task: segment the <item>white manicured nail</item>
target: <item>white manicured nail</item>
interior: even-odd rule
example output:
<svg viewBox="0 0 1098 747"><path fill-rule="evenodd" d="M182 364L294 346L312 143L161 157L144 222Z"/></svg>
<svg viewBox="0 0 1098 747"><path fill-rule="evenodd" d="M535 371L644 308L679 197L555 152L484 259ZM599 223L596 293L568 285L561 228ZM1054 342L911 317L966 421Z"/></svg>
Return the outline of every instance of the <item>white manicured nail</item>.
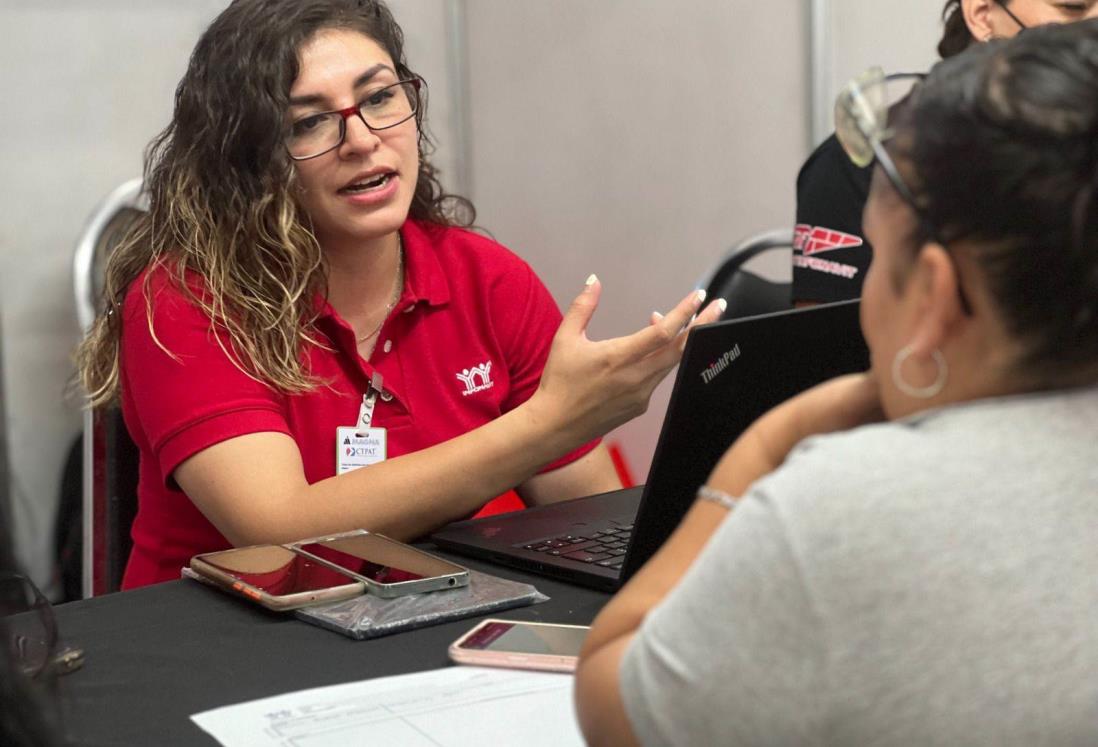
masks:
<svg viewBox="0 0 1098 747"><path fill-rule="evenodd" d="M585 282L585 286L589 287L598 281L597 275L593 273L589 275Z"/></svg>
<svg viewBox="0 0 1098 747"><path fill-rule="evenodd" d="M722 313L726 311L728 306L727 301L720 297L717 301L718 306Z"/></svg>
<svg viewBox="0 0 1098 747"><path fill-rule="evenodd" d="M697 301L699 304L704 302L706 298L706 291L703 289L699 289L696 291Z"/></svg>
<svg viewBox="0 0 1098 747"><path fill-rule="evenodd" d="M664 317L661 313L657 311L653 311L652 313L652 317L655 321L659 321L663 319Z"/></svg>

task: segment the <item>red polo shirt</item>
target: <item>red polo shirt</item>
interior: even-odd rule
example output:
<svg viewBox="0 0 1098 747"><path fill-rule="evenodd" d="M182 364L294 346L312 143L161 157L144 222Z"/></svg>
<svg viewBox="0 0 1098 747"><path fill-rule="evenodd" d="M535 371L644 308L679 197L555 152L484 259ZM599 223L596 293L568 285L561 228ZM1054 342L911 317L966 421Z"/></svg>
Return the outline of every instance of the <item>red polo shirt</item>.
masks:
<svg viewBox="0 0 1098 747"><path fill-rule="evenodd" d="M316 325L318 338L332 349L311 345L303 352L309 371L327 384L301 395L284 395L242 373L225 354L217 338L228 348L227 336L211 330L210 320L173 285L163 267L148 271L155 335L173 356L159 347L148 329L143 274L132 285L124 302L121 353L122 410L128 428L140 451L139 508L132 532L134 547L122 584L125 589L175 578L193 555L231 546L176 485L171 473L185 459L218 442L249 433L272 431L291 435L301 451L306 480L312 483L335 475L336 427L355 425L360 403L374 372L380 372L388 399L378 398L372 424L387 428L389 458L427 448L479 427L524 402L536 389L561 315L551 295L526 263L493 241L472 232L408 221L402 229L405 254L405 280L401 297L381 330L370 362L357 355L354 331L327 303ZM546 471L565 465L593 449L597 440L546 467Z"/></svg>

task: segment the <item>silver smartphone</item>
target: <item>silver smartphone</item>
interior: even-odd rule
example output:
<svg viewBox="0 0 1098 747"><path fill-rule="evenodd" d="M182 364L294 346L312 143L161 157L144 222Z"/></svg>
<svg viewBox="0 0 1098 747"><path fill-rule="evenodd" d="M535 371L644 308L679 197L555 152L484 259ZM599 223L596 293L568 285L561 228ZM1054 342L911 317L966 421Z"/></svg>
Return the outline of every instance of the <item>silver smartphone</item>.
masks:
<svg viewBox="0 0 1098 747"><path fill-rule="evenodd" d="M292 550L338 569L365 584L368 593L384 598L460 587L469 584L468 569L385 536L361 530L309 539L288 545Z"/></svg>

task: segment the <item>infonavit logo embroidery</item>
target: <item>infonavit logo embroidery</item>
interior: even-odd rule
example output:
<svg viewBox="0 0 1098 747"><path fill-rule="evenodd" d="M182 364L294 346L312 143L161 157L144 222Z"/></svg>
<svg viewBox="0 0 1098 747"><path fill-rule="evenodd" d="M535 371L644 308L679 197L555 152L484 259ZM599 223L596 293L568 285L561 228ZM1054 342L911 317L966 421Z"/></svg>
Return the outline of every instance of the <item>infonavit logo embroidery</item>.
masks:
<svg viewBox="0 0 1098 747"><path fill-rule="evenodd" d="M463 369L462 372L455 374L456 378L466 385L465 391L461 395L466 396L492 388L495 385L491 378L490 374L492 363L489 361L469 369Z"/></svg>
<svg viewBox="0 0 1098 747"><path fill-rule="evenodd" d="M708 385L733 362L742 355L738 343L732 349L727 351L700 373L703 382Z"/></svg>

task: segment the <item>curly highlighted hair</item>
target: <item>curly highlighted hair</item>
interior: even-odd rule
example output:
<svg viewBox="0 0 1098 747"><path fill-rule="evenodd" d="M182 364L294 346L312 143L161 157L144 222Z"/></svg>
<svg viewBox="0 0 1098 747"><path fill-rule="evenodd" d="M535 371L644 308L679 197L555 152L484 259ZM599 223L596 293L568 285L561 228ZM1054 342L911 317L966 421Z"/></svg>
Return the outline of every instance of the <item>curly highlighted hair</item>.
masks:
<svg viewBox="0 0 1098 747"><path fill-rule="evenodd" d="M287 393L307 391L317 384L302 365L302 346L314 342L315 294L325 291L326 273L322 251L295 199L295 168L284 146L289 92L299 72L299 49L319 31L346 28L366 34L388 52L401 79L416 76L405 61L403 33L381 0L235 0L202 34L176 92L172 122L148 145L143 182L151 203L149 213L139 216L106 263L104 310L75 354L79 376L92 408L111 404L119 393L120 306L130 286L146 267L161 266L169 270L174 282L206 313L233 362L249 375ZM434 148L423 127L424 103L416 114L421 159L409 217L440 225L472 225L476 214L470 201L445 192L428 157ZM152 300L146 292L147 318L152 326ZM192 279L201 278L202 293L193 292Z"/></svg>

